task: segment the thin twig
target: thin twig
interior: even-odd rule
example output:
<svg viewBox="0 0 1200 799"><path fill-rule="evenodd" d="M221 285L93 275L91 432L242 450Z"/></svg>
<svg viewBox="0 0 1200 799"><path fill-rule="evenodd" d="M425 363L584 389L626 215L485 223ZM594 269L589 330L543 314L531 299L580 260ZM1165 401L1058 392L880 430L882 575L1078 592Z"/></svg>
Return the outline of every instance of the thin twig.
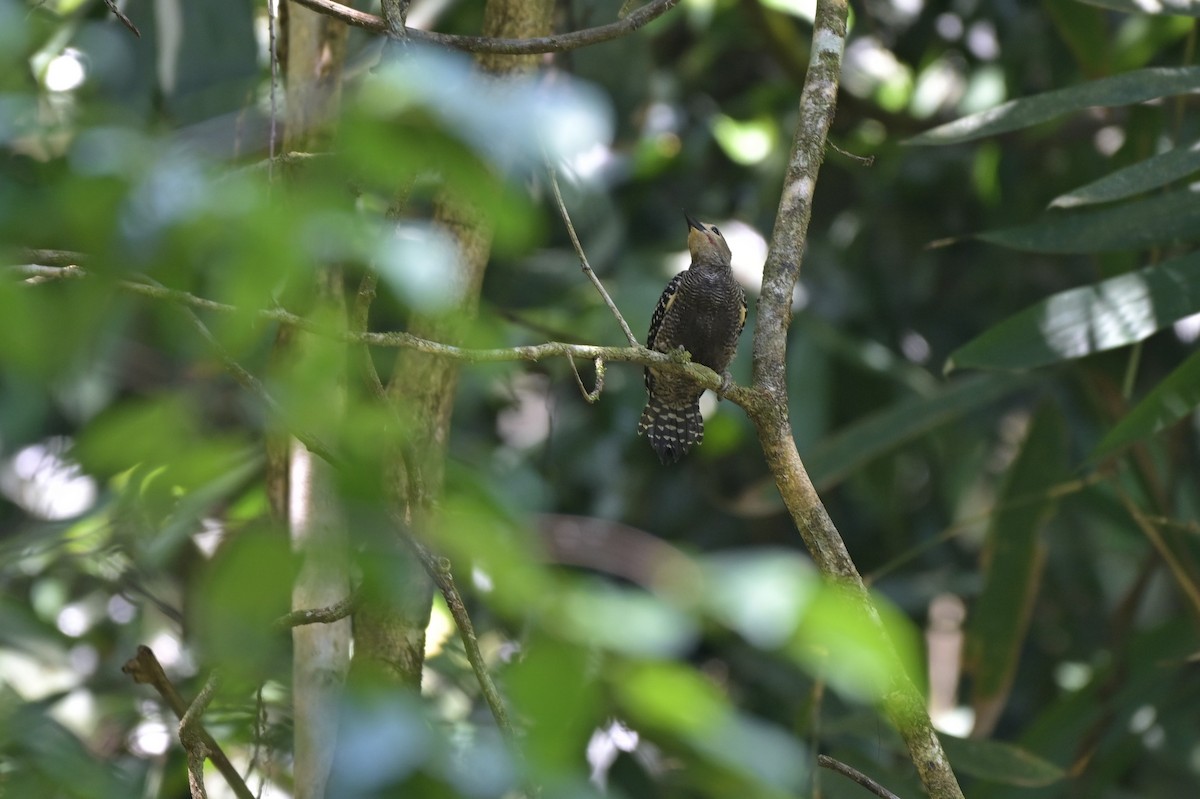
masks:
<svg viewBox="0 0 1200 799"><path fill-rule="evenodd" d="M217 313L249 315L260 320L279 323L345 343L408 349L470 363L487 363L517 361L535 362L555 357L564 357L636 364L685 375L702 387L716 391L722 387L722 378L710 369L676 354L664 354L641 347L580 345L558 342L490 349L469 349L428 340L403 332L357 332L327 327L278 307L247 310L158 285L130 280L116 282L117 287L128 293ZM47 280L85 277L88 273L76 267L53 267L38 265L14 266L23 276L41 276ZM750 388L735 386L723 395L744 408L758 400L757 393Z"/></svg>
<svg viewBox="0 0 1200 799"><path fill-rule="evenodd" d="M434 44L474 53L486 53L518 55L563 52L615 39L639 29L676 6L680 0L655 0L615 22L569 33L521 39L494 38L479 36L453 35L405 27L402 33L393 33L382 17L356 10L333 0L293 0L298 4L322 14L336 18L347 24L378 34Z"/></svg>
<svg viewBox="0 0 1200 799"><path fill-rule="evenodd" d="M900 799L897 795L888 790L878 783L852 767L827 755L818 755L817 762L819 766L832 770L850 779L883 799Z"/></svg>
<svg viewBox="0 0 1200 799"><path fill-rule="evenodd" d="M579 240L564 201L556 175L556 171L550 163L547 156L546 164L550 185L555 198L558 209L567 229L571 241L580 260L581 269L601 295L605 303L619 324L631 347L637 347L639 343L600 280L591 267Z"/></svg>
<svg viewBox="0 0 1200 799"><path fill-rule="evenodd" d="M1155 524L1140 510L1130 495L1118 486L1117 489L1120 499L1130 516L1158 553L1159 557L1165 562L1175 581L1186 598L1193 613L1200 619L1200 590L1177 556L1166 543Z"/></svg>
<svg viewBox="0 0 1200 799"><path fill-rule="evenodd" d="M182 720L188 709L188 704L167 677L161 665L148 647L139 646L136 655L124 664L122 671L133 679L135 683L149 685L158 693L177 718ZM208 752L209 758L239 799L254 799L254 795L246 785L241 776L220 747L206 730L200 728L198 734Z"/></svg>
<svg viewBox="0 0 1200 799"><path fill-rule="evenodd" d="M501 732L510 743L516 743L515 733L503 700L491 676L481 652L466 606L454 580L449 559L436 556L422 543L409 534L407 524L400 523L400 529L405 532L403 536L441 592L459 631L467 657L486 701Z"/></svg>
<svg viewBox="0 0 1200 799"><path fill-rule="evenodd" d="M275 620L274 626L283 629L288 629L299 626L320 623L324 624L336 622L352 614L360 604L360 595L354 594L329 607L295 610L281 616Z"/></svg>
<svg viewBox="0 0 1200 799"><path fill-rule="evenodd" d="M202 719L215 694L217 683L217 676L215 672L209 676L201 690L185 712L179 723L179 737L186 754L190 791L193 799L208 799L203 777L203 763L212 754L204 741Z"/></svg>
<svg viewBox="0 0 1200 799"><path fill-rule="evenodd" d="M575 363L574 359L568 358L568 362L572 370L578 387L586 402L593 405L599 398L603 389L605 372L605 368L603 359L599 358L594 359L594 363L596 379L594 389L589 392L583 382L581 376Z"/></svg>
<svg viewBox="0 0 1200 799"><path fill-rule="evenodd" d="M137 37L141 38L140 32L136 25L130 20L130 18L120 11L116 5L115 0L103 0L109 11L117 17L119 21Z"/></svg>

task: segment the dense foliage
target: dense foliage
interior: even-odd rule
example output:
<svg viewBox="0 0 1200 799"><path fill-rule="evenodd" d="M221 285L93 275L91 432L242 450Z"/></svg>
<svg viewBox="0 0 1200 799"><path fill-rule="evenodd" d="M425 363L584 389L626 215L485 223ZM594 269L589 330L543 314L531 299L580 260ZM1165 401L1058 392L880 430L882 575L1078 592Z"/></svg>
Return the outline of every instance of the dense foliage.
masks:
<svg viewBox="0 0 1200 799"><path fill-rule="evenodd" d="M448 327L471 348L557 342L623 345L621 330L585 277L549 193L542 154L555 160L586 255L639 338L665 282L686 263L682 209L724 230L752 305L733 377L749 380L753 301L779 197L807 58L811 9L781 0L689 0L634 35L548 58L546 74L496 93L463 56L414 46L397 53L358 31L350 39L344 110L330 151L266 160L283 87L272 90L265 4L243 0L124 4L138 38L93 0L0 0L0 718L0 796L186 796L187 777L170 710L120 671L141 644L151 647L187 698L217 665L225 676L204 724L266 797L290 790L290 639L273 624L288 609L293 563L264 485L264 441L280 428L308 433L340 453L339 488L365 579L404 573L382 542L395 535L380 478L395 455L381 429L404 430L345 359L344 324L320 305L313 274L336 263L352 296L364 273L380 276L370 330L404 330L412 316L454 306L454 252L428 212L446 194L471 203L495 230L478 319ZM820 182L789 342L790 412L804 460L943 730L949 755L969 796L1188 796L1200 778L1200 686L1194 662L1200 613L1200 355L1200 210L1195 3L1177 0L1155 15L1118 0L928 4L895 0L855 6L838 113ZM422 698L364 680L347 695L330 797L497 796L532 781L554 796L760 796L865 796L862 789L813 765L817 751L854 765L904 797L921 791L902 745L873 705L885 680L876 643L814 575L744 414L729 402L707 404L705 443L677 468L663 468L634 430L644 397L640 367L610 362L598 402L586 402L567 362L465 364L460 374L438 522L418 534L453 563L490 666L522 732L523 761L505 750L441 601L434 608ZM483 4L414 2L409 24L475 34ZM303 362L274 360L280 309L308 318L317 331ZM559 3L560 30L613 20L616 4ZM398 189L409 191L400 226L384 224ZM395 349L376 346L371 360L386 379Z"/></svg>

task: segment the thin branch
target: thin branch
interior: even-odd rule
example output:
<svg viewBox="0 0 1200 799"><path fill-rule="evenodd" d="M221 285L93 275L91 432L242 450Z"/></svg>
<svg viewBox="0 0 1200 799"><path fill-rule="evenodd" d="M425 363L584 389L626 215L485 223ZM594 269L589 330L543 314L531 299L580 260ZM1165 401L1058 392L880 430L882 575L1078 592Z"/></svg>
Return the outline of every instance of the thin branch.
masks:
<svg viewBox="0 0 1200 799"><path fill-rule="evenodd" d="M190 707L167 677L161 665L148 647L139 645L136 655L124 664L122 671L133 679L135 683L150 685L166 703L176 717L182 720ZM208 753L209 758L239 799L254 799L254 795L246 785L241 776L220 747L206 730L201 728L197 733Z"/></svg>
<svg viewBox="0 0 1200 799"><path fill-rule="evenodd" d="M280 323L344 343L408 349L470 363L525 361L535 362L555 357L564 357L652 366L665 371L686 375L701 387L717 391L722 387L722 378L707 367L691 361L679 352L664 354L641 347L611 347L554 342L505 348L471 349L435 342L402 332L358 332L327 327L278 307L247 310L158 285L130 280L116 282L117 287L129 293L215 313L249 315L264 321ZM13 267L22 275L39 277L45 280L85 277L88 273L77 267L26 266ZM745 408L759 400L751 389L734 385L723 397Z"/></svg>
<svg viewBox="0 0 1200 799"><path fill-rule="evenodd" d="M581 269L598 291L609 309L619 324L631 347L637 347L639 343L608 293L590 265L576 232L562 196L555 169L551 165L547 156L546 165L550 184L559 211L567 229L569 236L580 261Z"/></svg>
<svg viewBox="0 0 1200 799"><path fill-rule="evenodd" d="M897 795L888 790L878 783L852 767L827 755L818 755L817 762L819 766L832 770L850 779L865 789L884 799L900 799Z"/></svg>
<svg viewBox="0 0 1200 799"><path fill-rule="evenodd" d="M292 611L276 619L274 623L275 627L285 629L311 624L326 624L338 621L349 616L356 610L360 603L360 598L356 593L333 605L327 607L311 609L304 609Z"/></svg>
<svg viewBox="0 0 1200 799"><path fill-rule="evenodd" d="M211 753L204 740L201 721L216 692L217 678L215 671L208 679L197 696L189 706L180 721L178 731L181 744L185 750L188 767L189 785L192 799L208 799L203 777L203 762Z"/></svg>
<svg viewBox="0 0 1200 799"><path fill-rule="evenodd" d="M411 535L401 516L396 515L403 536L439 589L456 624L469 662L486 701L501 732L510 743L516 744L516 736L504 702L491 676L481 652L473 626L464 602L453 577L449 558L435 556L426 546Z"/></svg>
<svg viewBox="0 0 1200 799"><path fill-rule="evenodd" d="M141 38L140 32L136 25L131 21L129 17L122 13L116 5L115 0L103 0L109 11L116 16L119 21L137 37Z"/></svg>
<svg viewBox="0 0 1200 799"><path fill-rule="evenodd" d="M752 403L744 406L755 426L770 469L787 508L819 571L843 589L889 652L891 682L880 704L903 738L926 792L934 799L962 799L963 794L931 722L923 696L909 678L884 629L883 624L843 540L816 491L800 457L788 415L787 356L787 332L791 322L793 292L799 276L819 171L836 109L842 58L847 34L848 0L817 0L810 61L800 99L799 116L763 276L753 346Z"/></svg>
<svg viewBox="0 0 1200 799"><path fill-rule="evenodd" d="M1130 495L1118 486L1117 490L1121 501L1132 519L1149 541L1168 568L1188 603L1194 615L1200 620L1200 590L1176 554L1169 547L1156 525L1138 507Z"/></svg>
<svg viewBox="0 0 1200 799"><path fill-rule="evenodd" d="M597 357L594 361L596 379L594 389L589 392L585 386L574 360L569 358L568 361L576 381L578 387L585 401L593 405L599 398L603 390L605 371L605 367L603 359Z"/></svg>
<svg viewBox="0 0 1200 799"><path fill-rule="evenodd" d="M518 55L563 52L612 40L636 31L677 5L680 0L655 0L615 22L569 33L520 39L513 39L444 34L405 27L402 32L392 32L387 22L381 17L354 9L333 0L292 0L318 13L337 18L345 23L377 34L440 45L468 52Z"/></svg>

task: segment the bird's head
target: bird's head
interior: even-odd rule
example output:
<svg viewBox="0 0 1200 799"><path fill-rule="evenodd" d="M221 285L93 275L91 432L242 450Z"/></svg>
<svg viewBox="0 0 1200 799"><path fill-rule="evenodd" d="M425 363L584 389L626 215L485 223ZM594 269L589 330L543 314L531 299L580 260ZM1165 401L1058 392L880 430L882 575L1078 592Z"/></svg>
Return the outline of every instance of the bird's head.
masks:
<svg viewBox="0 0 1200 799"><path fill-rule="evenodd" d="M729 267L731 260L731 250L716 225L707 225L697 221L685 213L685 217L689 227L688 243L693 265L722 266Z"/></svg>

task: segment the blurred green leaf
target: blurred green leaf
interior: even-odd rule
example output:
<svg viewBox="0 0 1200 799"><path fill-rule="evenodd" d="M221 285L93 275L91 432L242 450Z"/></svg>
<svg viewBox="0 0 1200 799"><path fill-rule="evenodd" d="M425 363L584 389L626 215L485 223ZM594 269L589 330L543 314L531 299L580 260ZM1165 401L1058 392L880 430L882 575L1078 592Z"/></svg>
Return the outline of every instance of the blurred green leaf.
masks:
<svg viewBox="0 0 1200 799"><path fill-rule="evenodd" d="M1111 173L1100 179L1061 195L1051 202L1051 207L1068 208L1088 204L1124 199L1165 185L1200 170L1200 140L1170 150Z"/></svg>
<svg viewBox="0 0 1200 799"><path fill-rule="evenodd" d="M1138 103L1157 98L1190 92L1200 88L1200 67L1163 67L1138 70L1028 97L1009 101L993 108L941 125L909 139L907 143L918 145L943 145L960 143L1030 126L1073 112L1096 106L1117 106Z"/></svg>
<svg viewBox="0 0 1200 799"><path fill-rule="evenodd" d="M1187 16L1200 17L1200 2L1196 0L1153 0L1149 3L1145 0L1078 0L1081 2L1099 7L1138 15L1153 14Z"/></svg>
<svg viewBox="0 0 1200 799"><path fill-rule="evenodd" d="M882 596L873 593L872 598L878 617L878 623L869 618L862 604L840 587L827 582L809 605L794 639L788 650L791 656L806 667L814 676L827 682L843 696L866 702L880 702L892 686L898 668L917 684L923 682L917 638L911 622Z"/></svg>
<svg viewBox="0 0 1200 799"><path fill-rule="evenodd" d="M637 590L584 582L560 589L551 612L552 622L563 635L580 644L590 645L633 656L648 657L676 657L694 644L698 631L696 624L688 614L657 596Z"/></svg>
<svg viewBox="0 0 1200 799"><path fill-rule="evenodd" d="M728 717L729 708L714 686L689 667L672 662L646 662L638 664L627 664L616 676L615 689L622 705L634 724L672 732L686 739L716 729Z"/></svg>
<svg viewBox="0 0 1200 799"><path fill-rule="evenodd" d="M1113 207L1047 213L1042 220L1028 225L985 232L976 235L981 240L1018 250L1054 253L1091 253L1169 245L1178 241L1189 242L1200 239L1200 188L1188 187Z"/></svg>
<svg viewBox="0 0 1200 799"><path fill-rule="evenodd" d="M820 587L820 579L810 563L797 553L785 550L763 550L723 554L710 557L705 562L707 588L704 592L704 601L710 612L759 648L774 649L791 638L808 605Z"/></svg>
<svg viewBox="0 0 1200 799"><path fill-rule="evenodd" d="M1191 413L1200 403L1200 352L1195 352L1158 384L1107 433L1091 454L1090 458L1095 459L1110 454L1126 445L1157 433Z"/></svg>
<svg viewBox="0 0 1200 799"><path fill-rule="evenodd" d="M812 479L822 491L836 484L872 459L897 446L1026 386L1027 382L1008 376L975 376L969 379L953 381L944 385L933 395L906 398L822 440L804 460Z"/></svg>
<svg viewBox="0 0 1200 799"><path fill-rule="evenodd" d="M1094 284L1058 293L1006 319L951 354L945 371L964 368L1025 369L1077 358L1141 341L1182 318L1200 312L1200 251Z"/></svg>
<svg viewBox="0 0 1200 799"><path fill-rule="evenodd" d="M967 739L941 734L939 736L947 756L954 765L956 770L987 781L1029 788L1046 786L1065 779L1067 775L1064 769L1019 747L998 741Z"/></svg>
<svg viewBox="0 0 1200 799"><path fill-rule="evenodd" d="M604 722L600 697L600 684L590 672L589 665L592 655L584 648L539 635L523 647L523 655L505 674L504 680L517 712L528 722L525 738L530 759L550 774L567 773L581 751L585 750L593 730Z"/></svg>
<svg viewBox="0 0 1200 799"><path fill-rule="evenodd" d="M983 587L969 617L963 665L972 676L972 698L977 730L992 731L1008 698L1038 592L1045 555L1040 533L1056 507L1056 500L1045 491L1062 479L1066 471L1066 434L1063 419L1054 406L1045 402L1030 424L1020 452L1005 477L988 529L982 560Z"/></svg>

